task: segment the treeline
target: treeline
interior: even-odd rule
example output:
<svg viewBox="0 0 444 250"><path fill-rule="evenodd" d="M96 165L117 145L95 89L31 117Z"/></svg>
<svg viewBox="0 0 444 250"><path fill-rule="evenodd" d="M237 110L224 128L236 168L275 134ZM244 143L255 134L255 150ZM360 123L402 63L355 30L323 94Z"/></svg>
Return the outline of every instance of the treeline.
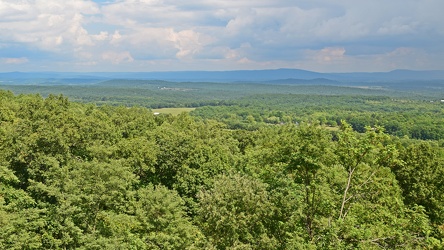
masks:
<svg viewBox="0 0 444 250"><path fill-rule="evenodd" d="M360 83L355 86L343 86L319 85L314 82L307 82L307 85L299 85L280 83L253 82L249 83L244 82L232 83L197 82L173 82L154 80L131 80L122 79L107 81L95 84L81 84L68 85L67 83L51 84L40 83L25 85L8 85L2 84L0 88L10 90L17 94L38 93L45 97L50 94L59 93L64 95L77 102L92 103L99 105L108 104L106 105L141 106L151 108L216 106L226 104L244 97L259 95L272 95L287 94L313 96L354 96L358 97L367 96L388 96L400 98L435 100L442 97L439 91L433 90L419 83L417 85L422 86L422 90L403 91L390 88L384 85L378 88L361 86L369 83Z"/></svg>
<svg viewBox="0 0 444 250"><path fill-rule="evenodd" d="M357 131L363 133L366 126L382 126L388 134L403 137L425 140L444 140L444 104L438 101L434 102L384 96L314 95L284 94L265 94L245 97L234 101L227 105L210 106L202 107L192 112L193 115L205 119L215 119L226 124L233 129L245 129L254 130L265 124L278 124L308 122L318 121L323 125L334 127L341 125L341 121L346 121Z"/></svg>
<svg viewBox="0 0 444 250"><path fill-rule="evenodd" d="M208 119L196 119L186 114L175 117L166 115L155 116L147 108L100 106L70 102L64 96L14 95L10 92L0 91L0 249L308 249L443 249L444 241L443 148L433 141L420 141L389 136L382 127L367 127L363 133L357 133L347 122L342 122L339 130L330 130L316 122L287 123L275 126L265 125L253 130L229 129L226 124Z"/></svg>

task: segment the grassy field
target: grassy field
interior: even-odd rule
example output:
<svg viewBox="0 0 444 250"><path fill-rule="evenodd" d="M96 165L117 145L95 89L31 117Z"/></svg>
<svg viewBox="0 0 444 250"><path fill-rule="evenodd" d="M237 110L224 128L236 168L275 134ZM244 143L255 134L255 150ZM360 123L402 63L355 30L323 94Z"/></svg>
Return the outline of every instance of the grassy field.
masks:
<svg viewBox="0 0 444 250"><path fill-rule="evenodd" d="M178 115L183 112L189 112L195 110L195 108L162 108L160 109L152 109L152 112L155 113L160 113L167 114Z"/></svg>

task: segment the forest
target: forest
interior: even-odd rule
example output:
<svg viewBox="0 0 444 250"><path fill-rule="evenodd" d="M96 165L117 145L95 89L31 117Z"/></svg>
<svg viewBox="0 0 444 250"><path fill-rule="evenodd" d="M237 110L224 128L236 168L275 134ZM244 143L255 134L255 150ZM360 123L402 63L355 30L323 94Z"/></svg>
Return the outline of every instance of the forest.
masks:
<svg viewBox="0 0 444 250"><path fill-rule="evenodd" d="M59 85L2 85L0 92L0 249L444 249L444 116L444 105L440 100L440 91L428 90L421 91L389 88L312 85L234 83L181 83L157 81L114 80L87 86ZM164 107L197 107L192 112L175 115L164 114L154 115L151 109Z"/></svg>

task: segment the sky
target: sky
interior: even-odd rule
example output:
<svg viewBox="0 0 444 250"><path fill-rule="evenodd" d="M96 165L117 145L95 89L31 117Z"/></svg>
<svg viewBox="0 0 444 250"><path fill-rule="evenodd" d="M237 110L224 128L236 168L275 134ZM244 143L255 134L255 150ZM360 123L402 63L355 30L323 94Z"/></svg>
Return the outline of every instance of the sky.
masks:
<svg viewBox="0 0 444 250"><path fill-rule="evenodd" d="M438 0L231 0L0 0L0 72L20 71L109 72L117 71L124 72L203 70L232 70L294 68L322 72L364 72L387 71L398 69L425 70L444 70L444 0Z"/></svg>

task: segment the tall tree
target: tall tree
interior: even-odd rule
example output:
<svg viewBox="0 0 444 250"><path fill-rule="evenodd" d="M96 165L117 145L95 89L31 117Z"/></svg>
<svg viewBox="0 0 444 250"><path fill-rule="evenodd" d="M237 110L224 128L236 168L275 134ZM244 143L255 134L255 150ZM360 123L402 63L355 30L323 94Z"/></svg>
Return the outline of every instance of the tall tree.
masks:
<svg viewBox="0 0 444 250"><path fill-rule="evenodd" d="M271 249L276 248L276 241L269 230L270 219L273 213L273 207L269 199L265 184L251 177L239 174L233 174L229 175L220 175L215 178L214 186L208 190L204 190L198 194L199 206L196 219L199 226L210 241L216 248L221 249L241 248L242 249Z"/></svg>

